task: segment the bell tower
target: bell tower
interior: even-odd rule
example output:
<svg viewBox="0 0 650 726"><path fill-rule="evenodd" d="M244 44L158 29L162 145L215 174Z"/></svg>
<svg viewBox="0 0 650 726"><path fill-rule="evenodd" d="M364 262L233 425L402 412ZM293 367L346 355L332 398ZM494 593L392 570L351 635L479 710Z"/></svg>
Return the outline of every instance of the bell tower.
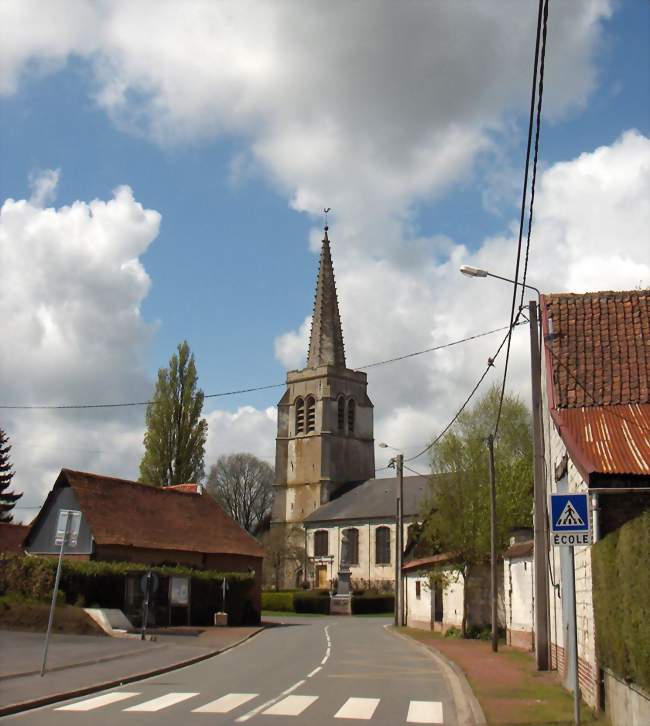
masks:
<svg viewBox="0 0 650 726"><path fill-rule="evenodd" d="M299 524L308 515L331 498L343 485L363 482L374 476L373 406L367 394L367 375L347 368L327 226L324 227L307 362L305 369L287 372L287 390L278 404L278 424L276 444L276 473L272 521L274 525Z"/></svg>

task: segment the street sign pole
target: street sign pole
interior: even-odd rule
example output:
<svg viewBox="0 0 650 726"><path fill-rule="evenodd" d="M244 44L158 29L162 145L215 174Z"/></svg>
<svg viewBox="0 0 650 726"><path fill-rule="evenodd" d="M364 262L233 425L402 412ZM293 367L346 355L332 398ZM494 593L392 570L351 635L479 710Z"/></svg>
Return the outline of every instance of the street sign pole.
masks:
<svg viewBox="0 0 650 726"><path fill-rule="evenodd" d="M145 640L147 623L148 618L149 604L150 595L151 589L151 578L152 574L150 570L146 573L146 579L145 596L143 606L143 616L141 632L141 640Z"/></svg>
<svg viewBox="0 0 650 726"><path fill-rule="evenodd" d="M48 652L50 635L53 622L61 571L63 553L68 533L72 511L65 512L65 525L61 539L59 556L53 591L45 642L40 676L43 677L45 672Z"/></svg>
<svg viewBox="0 0 650 726"><path fill-rule="evenodd" d="M573 694L574 722L575 726L580 726L580 692L579 681L578 658L577 623L576 599L574 551L572 546L571 551L569 571L570 571L570 578L573 583L573 594L571 606L572 630L573 649L574 653L573 664L573 671L574 685Z"/></svg>

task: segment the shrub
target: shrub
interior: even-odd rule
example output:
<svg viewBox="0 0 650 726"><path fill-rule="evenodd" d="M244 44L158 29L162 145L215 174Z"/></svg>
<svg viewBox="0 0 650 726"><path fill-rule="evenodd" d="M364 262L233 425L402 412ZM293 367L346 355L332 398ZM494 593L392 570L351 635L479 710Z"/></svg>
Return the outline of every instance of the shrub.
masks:
<svg viewBox="0 0 650 726"><path fill-rule="evenodd" d="M444 634L444 637L449 638L460 638L461 636L461 630L453 626L447 629Z"/></svg>
<svg viewBox="0 0 650 726"><path fill-rule="evenodd" d="M645 689L650 691L650 620L647 612L650 599L650 569L647 564L647 557L650 550L650 512L646 512L608 535L592 547L592 568L594 613L596 629L596 645L601 663L625 679L633 682Z"/></svg>
<svg viewBox="0 0 650 726"><path fill-rule="evenodd" d="M377 614L390 613L394 611L394 596L391 594L383 594L371 592L367 592L361 595L353 595L351 603L352 614Z"/></svg>
<svg viewBox="0 0 650 726"><path fill-rule="evenodd" d="M330 598L328 590L313 590L300 593L295 593L293 599L295 612L300 613L312 613L329 614Z"/></svg>
<svg viewBox="0 0 650 726"><path fill-rule="evenodd" d="M266 610L288 612L294 611L294 592L281 592L262 592L262 609Z"/></svg>

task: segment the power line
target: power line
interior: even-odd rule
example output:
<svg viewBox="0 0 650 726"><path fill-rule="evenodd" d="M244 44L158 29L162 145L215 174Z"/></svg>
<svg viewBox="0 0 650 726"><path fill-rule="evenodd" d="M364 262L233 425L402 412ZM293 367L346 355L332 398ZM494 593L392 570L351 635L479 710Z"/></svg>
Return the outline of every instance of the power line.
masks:
<svg viewBox="0 0 650 726"><path fill-rule="evenodd" d="M68 410L134 407L151 405L159 402L155 400L115 403L81 404L24 405L0 405L0 409L9 410ZM413 352L396 357L364 365L356 368L357 371L388 364L402 360L451 347L499 332L508 329L508 325L494 329L436 346ZM286 383L279 383L222 392L204 395L204 399L233 396L277 388L285 387Z"/></svg>
<svg viewBox="0 0 650 726"><path fill-rule="evenodd" d="M488 361L486 368L469 394L461 406L450 421L428 446L416 455L405 460L407 462L415 460L431 449L435 444L439 442L455 422L464 410L480 386L490 370L493 366L504 345L510 338L514 327L519 324L518 319L521 312L520 310L512 325L508 327L508 332L501 342L495 354Z"/></svg>
<svg viewBox="0 0 650 726"><path fill-rule="evenodd" d="M428 476L428 474L424 474L416 471L410 467L405 464L403 464L403 467L414 474L418 475L419 476Z"/></svg>
<svg viewBox="0 0 650 726"><path fill-rule="evenodd" d="M533 79L531 93L527 146L522 195L518 241L510 317L510 326L512 326L515 316L515 312L517 292L517 287L519 280L519 271L521 256L528 184L528 177L532 139L533 124L535 115L535 102L537 95L537 78L540 40L542 21L543 0L539 0L536 38L534 60ZM506 386L511 344L511 327L507 341L506 355L503 378L497 415L494 432L495 438L498 432Z"/></svg>

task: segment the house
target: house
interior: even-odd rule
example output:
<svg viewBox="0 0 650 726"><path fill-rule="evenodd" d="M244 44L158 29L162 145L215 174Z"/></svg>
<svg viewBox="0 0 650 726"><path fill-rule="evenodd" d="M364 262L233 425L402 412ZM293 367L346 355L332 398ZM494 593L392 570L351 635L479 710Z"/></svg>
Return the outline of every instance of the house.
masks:
<svg viewBox="0 0 650 726"><path fill-rule="evenodd" d="M15 524L6 522L0 522L0 558L6 555L12 555L23 554L24 550L23 544L30 528L28 525Z"/></svg>
<svg viewBox="0 0 650 726"><path fill-rule="evenodd" d="M543 338L542 405L547 481L547 493L588 492L591 500L591 523L595 541L650 507L650 294L649 289L598 293L541 295L541 318ZM567 687L572 688L571 677L575 655L569 645L573 637L566 639L573 582L570 575L570 558L575 555L575 593L576 597L579 680L583 697L590 706L599 706L600 669L596 653L591 570L591 548L552 547L550 552L549 623L551 663L564 674Z"/></svg>
<svg viewBox="0 0 650 726"><path fill-rule="evenodd" d="M393 477L368 480L337 496L308 515L303 521L307 562L307 580L312 587L330 588L344 560L349 567L352 585L357 588L394 589L395 571L396 495L397 479ZM409 529L421 517L421 510L430 490L429 476L410 476L403 479L403 541L408 548Z"/></svg>
<svg viewBox="0 0 650 726"><path fill-rule="evenodd" d="M25 550L28 555L57 556L60 548L55 542L60 510L73 510L82 512L77 540L65 545L64 556L69 559L114 561L134 563L134 569L157 565L175 565L226 572L251 572L256 576L252 594L253 606L259 614L261 607L261 576L263 551L259 544L209 496L200 494L196 486L184 484L174 487L159 488L136 482L91 473L62 469L36 518L25 540Z"/></svg>

